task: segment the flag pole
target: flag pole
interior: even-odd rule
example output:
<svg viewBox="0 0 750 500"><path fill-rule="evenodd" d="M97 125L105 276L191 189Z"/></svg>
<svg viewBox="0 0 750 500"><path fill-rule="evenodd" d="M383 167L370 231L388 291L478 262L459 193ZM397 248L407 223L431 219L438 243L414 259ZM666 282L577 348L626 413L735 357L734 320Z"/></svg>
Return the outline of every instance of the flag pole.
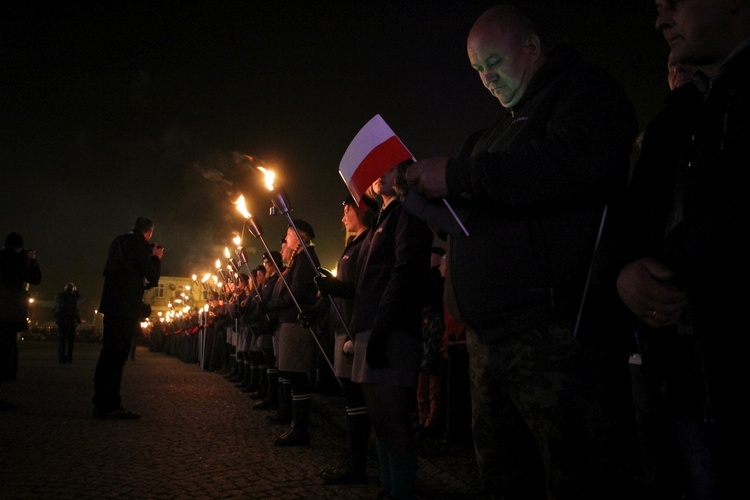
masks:
<svg viewBox="0 0 750 500"><path fill-rule="evenodd" d="M442 198L443 202L454 218L455 220L461 228L464 235L468 237L469 233L464 225L446 198Z"/></svg>
<svg viewBox="0 0 750 500"><path fill-rule="evenodd" d="M359 204L361 193L379 177L397 165L410 159L415 162L415 157L380 115L376 114L358 132L347 148L340 162L339 171L341 176L355 200ZM449 202L443 197L443 203L460 227L464 235L468 237L469 233Z"/></svg>

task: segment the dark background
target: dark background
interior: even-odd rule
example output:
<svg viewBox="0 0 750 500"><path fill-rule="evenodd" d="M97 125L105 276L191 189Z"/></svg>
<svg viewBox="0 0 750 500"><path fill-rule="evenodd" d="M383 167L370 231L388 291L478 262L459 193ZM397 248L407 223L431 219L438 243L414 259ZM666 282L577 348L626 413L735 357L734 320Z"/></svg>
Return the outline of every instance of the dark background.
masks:
<svg viewBox="0 0 750 500"><path fill-rule="evenodd" d="M265 239L275 250L288 225L284 215L269 216L270 199L260 177L237 160L238 153L255 155L276 172L278 185L286 190L295 217L307 220L315 227L318 253L324 266L334 267L343 248L341 202L348 193L337 171L340 159L356 132L379 112L416 157L455 154L468 133L488 125L503 113L498 101L487 92L468 63L465 46L467 32L478 15L494 2L415 2L370 0L353 2L200 2L28 3L2 7L0 150L0 237L17 230L25 237L27 247L36 249L45 279L31 294L49 300L69 281L75 282L85 299L86 316L98 306L107 247L114 236L129 231L138 215L155 220L154 240L166 247L162 274L187 276L212 272L235 232L242 232L242 219L232 203L241 192L248 200L248 208L265 229ZM521 2L548 30L553 41L565 37L587 58L607 68L623 85L637 109L641 130L657 111L666 92L666 43L654 28L655 10L652 1L610 2L573 0ZM257 251L250 264L259 264L263 245L245 233L243 244Z"/></svg>

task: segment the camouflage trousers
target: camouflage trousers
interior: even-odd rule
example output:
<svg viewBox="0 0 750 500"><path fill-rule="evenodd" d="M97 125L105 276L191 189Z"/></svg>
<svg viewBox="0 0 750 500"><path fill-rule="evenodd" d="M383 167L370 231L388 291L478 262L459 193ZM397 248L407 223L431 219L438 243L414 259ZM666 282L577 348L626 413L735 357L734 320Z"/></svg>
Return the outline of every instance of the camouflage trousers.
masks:
<svg viewBox="0 0 750 500"><path fill-rule="evenodd" d="M496 342L485 344L479 342L482 332L467 327L472 404L472 422L476 457L486 492L494 498L513 499L605 499L625 498L617 464L622 457L615 443L620 432L616 391L620 390L610 376L614 369L610 360L601 353L584 348L573 339L572 330L567 324L550 324L543 327L520 332Z"/></svg>

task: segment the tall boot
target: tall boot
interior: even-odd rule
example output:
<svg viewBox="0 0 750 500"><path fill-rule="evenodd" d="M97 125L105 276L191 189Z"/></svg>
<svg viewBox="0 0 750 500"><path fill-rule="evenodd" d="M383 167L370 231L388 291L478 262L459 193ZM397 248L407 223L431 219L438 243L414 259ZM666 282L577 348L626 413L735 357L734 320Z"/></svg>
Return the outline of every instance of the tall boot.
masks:
<svg viewBox="0 0 750 500"><path fill-rule="evenodd" d="M243 388L250 382L252 364L247 353L245 353L243 361L244 369L242 376L242 378L234 385L238 388Z"/></svg>
<svg viewBox="0 0 750 500"><path fill-rule="evenodd" d="M293 418L290 430L275 438L273 443L279 446L287 446L308 445L310 441L308 429L309 425L309 418L311 407L310 393L299 396L295 395L292 402Z"/></svg>
<svg viewBox="0 0 750 500"><path fill-rule="evenodd" d="M232 353L234 354L230 354L229 363L229 369L226 373L222 373L222 376L227 379L230 379L236 376L237 372L237 361L236 354Z"/></svg>
<svg viewBox="0 0 750 500"><path fill-rule="evenodd" d="M267 393L268 387L267 376L267 368L265 364L258 365L258 389L254 392L249 393L253 399L265 399Z"/></svg>
<svg viewBox="0 0 750 500"><path fill-rule="evenodd" d="M244 375L244 370L245 366L244 361L244 353L238 352L236 356L236 365L237 369L235 375L226 379L233 383L236 383L243 379Z"/></svg>
<svg viewBox="0 0 750 500"><path fill-rule="evenodd" d="M267 417L267 422L271 424L279 424L283 425L290 424L292 421L293 412L292 405L291 382L289 379L279 377L279 394L278 409L274 414Z"/></svg>
<svg viewBox="0 0 750 500"><path fill-rule="evenodd" d="M370 420L365 407L347 409L347 416L348 448L343 460L338 464L325 469L321 473L321 478L329 484L367 483L366 463L370 434Z"/></svg>
<svg viewBox="0 0 750 500"><path fill-rule="evenodd" d="M233 373L225 378L231 382L236 382L245 366L242 357L242 353L238 352L235 356L234 369L232 372Z"/></svg>
<svg viewBox="0 0 750 500"><path fill-rule="evenodd" d="M389 456L391 481L390 498L394 500L405 499L411 500L415 498L418 457L417 450L413 449L406 452L396 453L390 453Z"/></svg>
<svg viewBox="0 0 750 500"><path fill-rule="evenodd" d="M247 382L242 388L242 393L252 393L258 390L259 372L259 367L256 362L251 362L250 367L250 374L248 378Z"/></svg>
<svg viewBox="0 0 750 500"><path fill-rule="evenodd" d="M390 456L385 438L376 437L376 449L377 453L382 486L382 490L379 495L379 497L389 498L391 493L392 483L390 459Z"/></svg>
<svg viewBox="0 0 750 500"><path fill-rule="evenodd" d="M277 409L279 402L279 374L277 368L269 368L266 373L267 383L267 389L266 394L262 401L257 402L253 405L253 409L263 410L268 409Z"/></svg>

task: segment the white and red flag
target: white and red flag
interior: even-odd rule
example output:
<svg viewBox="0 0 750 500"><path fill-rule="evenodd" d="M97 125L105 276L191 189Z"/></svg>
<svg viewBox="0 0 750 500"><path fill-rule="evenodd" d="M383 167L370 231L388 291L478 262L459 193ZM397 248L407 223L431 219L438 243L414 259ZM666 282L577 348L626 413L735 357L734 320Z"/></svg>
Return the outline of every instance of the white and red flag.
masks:
<svg viewBox="0 0 750 500"><path fill-rule="evenodd" d="M379 114L365 124L349 145L340 163L339 172L355 201L359 204L363 195L376 179L400 163L410 159L414 160L413 156L382 118Z"/></svg>

